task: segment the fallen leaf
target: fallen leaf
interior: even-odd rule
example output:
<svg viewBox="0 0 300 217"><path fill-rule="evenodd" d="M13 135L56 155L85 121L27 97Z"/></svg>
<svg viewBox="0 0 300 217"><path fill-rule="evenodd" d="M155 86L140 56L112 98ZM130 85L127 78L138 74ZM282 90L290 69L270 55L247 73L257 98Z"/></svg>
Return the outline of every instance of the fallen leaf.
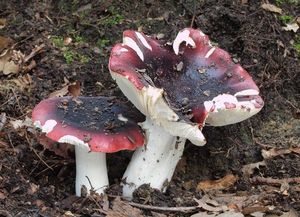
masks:
<svg viewBox="0 0 300 217"><path fill-rule="evenodd" d="M4 75L14 74L18 73L21 69L24 62L24 57L25 57L23 53L21 53L21 51L12 50L8 50L5 54L0 57L0 72L3 72Z"/></svg>
<svg viewBox="0 0 300 217"><path fill-rule="evenodd" d="M295 22L296 23L286 24L285 28L284 26L283 29L283 30L288 31L292 31L296 33L299 28L299 25Z"/></svg>
<svg viewBox="0 0 300 217"><path fill-rule="evenodd" d="M214 212L220 212L228 210L228 207L224 205L220 205L216 206L208 204L205 200L207 198L198 199L194 198L194 200L198 203L198 207L203 209L207 211Z"/></svg>
<svg viewBox="0 0 300 217"><path fill-rule="evenodd" d="M264 217L265 215L265 213L259 211L255 211L257 212L251 213L251 216L256 217Z"/></svg>
<svg viewBox="0 0 300 217"><path fill-rule="evenodd" d="M259 162L248 164L243 166L242 171L244 175L249 176L253 174L254 170L254 169L258 168L257 169L261 166L266 166L266 165L265 161L261 161Z"/></svg>
<svg viewBox="0 0 300 217"><path fill-rule="evenodd" d="M15 130L17 130L24 127L32 127L32 120L28 117L26 116L24 120L12 120L9 122Z"/></svg>
<svg viewBox="0 0 300 217"><path fill-rule="evenodd" d="M293 153L300 154L300 147L294 147L296 148L291 147L286 149L272 148L268 150L264 150L264 149L260 152L262 152L262 155L264 159L268 159L274 157L282 155L287 154Z"/></svg>
<svg viewBox="0 0 300 217"><path fill-rule="evenodd" d="M249 215L256 212L265 212L269 211L269 208L266 206L248 206L250 207L245 207L242 211L244 215Z"/></svg>
<svg viewBox="0 0 300 217"><path fill-rule="evenodd" d="M80 94L81 90L80 86L80 82L78 81L77 81L73 83L68 86L68 92L74 97L78 97Z"/></svg>
<svg viewBox="0 0 300 217"><path fill-rule="evenodd" d="M4 50L10 48L12 45L14 41L10 38L6 37L0 36L0 57L6 53L3 53Z"/></svg>
<svg viewBox="0 0 300 217"><path fill-rule="evenodd" d="M293 210L288 211L290 212L285 213L279 217L298 217L298 215L296 211L292 209Z"/></svg>
<svg viewBox="0 0 300 217"><path fill-rule="evenodd" d="M266 3L265 3L261 5L261 8L265 9L264 10L276 13L282 14L282 9L272 4Z"/></svg>
<svg viewBox="0 0 300 217"><path fill-rule="evenodd" d="M50 93L48 97L51 98L58 97L62 97L68 94L69 90L68 92L68 86L64 86L64 87L51 93Z"/></svg>
<svg viewBox="0 0 300 217"><path fill-rule="evenodd" d="M46 149L52 151L57 155L61 156L65 158L71 158L74 153L74 146L66 143L60 144L50 139L43 134L37 136L39 144L40 143Z"/></svg>
<svg viewBox="0 0 300 217"><path fill-rule="evenodd" d="M201 191L201 190L205 191L214 190L220 190L225 189L233 185L238 179L238 177L231 174L230 174L218 180L208 180L199 182L196 189L198 190L196 191Z"/></svg>
<svg viewBox="0 0 300 217"><path fill-rule="evenodd" d="M6 25L6 19L2 18L0 18L0 29L3 29Z"/></svg>
<svg viewBox="0 0 300 217"><path fill-rule="evenodd" d="M29 90L28 92L30 92L30 89L34 87L34 83L30 75L28 74L24 74L26 75L20 76L17 78L10 80L13 84L15 89L17 87L20 91Z"/></svg>
<svg viewBox="0 0 300 217"><path fill-rule="evenodd" d="M113 202L112 210L111 208L107 213L107 217L142 217L144 216L141 210L133 207L128 204L120 199L120 197L117 197Z"/></svg>

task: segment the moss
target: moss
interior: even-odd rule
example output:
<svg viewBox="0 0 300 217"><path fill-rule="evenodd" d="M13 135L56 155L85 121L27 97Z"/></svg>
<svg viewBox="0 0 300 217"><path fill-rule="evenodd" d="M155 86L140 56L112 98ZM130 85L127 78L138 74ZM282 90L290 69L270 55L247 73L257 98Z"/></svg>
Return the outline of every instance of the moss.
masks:
<svg viewBox="0 0 300 217"><path fill-rule="evenodd" d="M55 47L58 48L63 48L64 46L64 40L62 36L54 36L50 38L52 39L51 40Z"/></svg>
<svg viewBox="0 0 300 217"><path fill-rule="evenodd" d="M89 62L90 60L90 58L86 55L81 54L75 51L69 50L67 50L63 52L63 55L65 60L67 64L70 64L74 62L75 61L77 61L83 64L85 64Z"/></svg>
<svg viewBox="0 0 300 217"><path fill-rule="evenodd" d="M295 43L293 47L294 47L300 57L300 39L297 39L299 40Z"/></svg>
<svg viewBox="0 0 300 217"><path fill-rule="evenodd" d="M297 5L299 3L298 0L277 0L275 1L276 5L281 5L285 3L288 4L293 4Z"/></svg>
<svg viewBox="0 0 300 217"><path fill-rule="evenodd" d="M123 15L119 13L115 7L112 6L108 8L108 12L110 15L106 17L102 20L101 21L99 24L101 24L107 26L107 27L112 26L119 24L121 24L124 20L125 19Z"/></svg>
<svg viewBox="0 0 300 217"><path fill-rule="evenodd" d="M68 63L66 64L70 64L75 60L76 54L75 52L68 50L67 50L63 52L63 57L64 55L65 61Z"/></svg>
<svg viewBox="0 0 300 217"><path fill-rule="evenodd" d="M99 48L103 48L107 46L109 43L111 41L105 38L101 38L99 39L98 39L97 43L96 43Z"/></svg>
<svg viewBox="0 0 300 217"><path fill-rule="evenodd" d="M281 15L280 17L279 15L279 20L280 20L285 24L289 23L292 19L293 21L293 16L287 15Z"/></svg>

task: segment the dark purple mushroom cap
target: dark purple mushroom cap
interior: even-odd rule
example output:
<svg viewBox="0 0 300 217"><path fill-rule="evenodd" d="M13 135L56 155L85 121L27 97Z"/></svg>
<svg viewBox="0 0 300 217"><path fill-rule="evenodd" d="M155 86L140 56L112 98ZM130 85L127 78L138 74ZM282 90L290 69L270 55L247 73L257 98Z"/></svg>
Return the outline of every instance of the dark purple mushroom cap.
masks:
<svg viewBox="0 0 300 217"><path fill-rule="evenodd" d="M130 96L135 88L139 95L151 87L162 90L163 97L167 105L175 112L178 117L172 120L177 122L181 120L187 122L190 120L198 124L202 129L204 122L216 126L226 125L238 122L246 119L260 111L263 106L263 101L259 94L259 90L252 78L239 64L235 64L227 52L217 47L212 46L207 35L199 30L190 28L186 28L179 32L172 46L138 32L128 30L123 33L123 43L115 45L111 53L109 64L110 71L124 93L139 109L144 115L150 115L140 106L147 100L139 100L143 103L137 103L138 100L130 99ZM132 84L128 91L128 82L121 79L122 77L127 79Z"/></svg>
<svg viewBox="0 0 300 217"><path fill-rule="evenodd" d="M137 123L144 120L143 115L128 102L124 102L113 97L79 97L75 98L69 97L63 97L61 98L52 98L41 101L34 109L32 113L32 119L36 127L41 129L45 133L47 137L54 141L76 145L84 147L93 152L101 152L110 153L122 150L133 150L144 144L144 136L142 130Z"/></svg>

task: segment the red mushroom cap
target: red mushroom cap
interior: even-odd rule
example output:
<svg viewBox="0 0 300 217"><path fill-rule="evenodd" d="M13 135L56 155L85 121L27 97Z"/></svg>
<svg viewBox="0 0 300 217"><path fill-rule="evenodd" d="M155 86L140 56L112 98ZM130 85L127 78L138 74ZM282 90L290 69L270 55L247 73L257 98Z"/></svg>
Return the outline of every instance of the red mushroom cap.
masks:
<svg viewBox="0 0 300 217"><path fill-rule="evenodd" d="M137 123L144 120L143 115L130 104L112 97L79 97L77 98L67 97L61 98L52 98L41 101L34 109L32 114L32 118L35 126L43 131L49 139L62 143L67 143L82 146L93 152L101 152L110 153L122 150L133 150L144 144L144 136L142 131Z"/></svg>
<svg viewBox="0 0 300 217"><path fill-rule="evenodd" d="M123 33L123 44L117 44L112 51L109 63L109 68L112 74L116 74L127 78L135 87L139 91L150 86L164 90L164 97L167 103L182 120L191 119L201 127L205 121L214 126L226 125L244 120L257 113L263 106L263 101L259 94L259 90L249 74L239 64L235 64L227 52L217 47L212 46L208 37L198 29L186 28L179 32L172 46L138 32L128 30Z"/></svg>

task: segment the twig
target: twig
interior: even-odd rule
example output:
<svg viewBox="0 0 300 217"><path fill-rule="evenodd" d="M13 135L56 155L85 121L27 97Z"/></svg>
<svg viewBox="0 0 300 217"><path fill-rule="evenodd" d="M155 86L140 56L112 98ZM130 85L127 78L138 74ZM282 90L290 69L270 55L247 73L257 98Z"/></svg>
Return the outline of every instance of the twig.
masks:
<svg viewBox="0 0 300 217"><path fill-rule="evenodd" d="M196 15L196 0L193 0L193 14L190 26L192 28L193 27Z"/></svg>
<svg viewBox="0 0 300 217"><path fill-rule="evenodd" d="M147 205L131 202L128 203L128 204L134 207L140 208L143 209L158 211L176 212L181 212L185 213L194 211L199 208L198 206L184 207L165 207L155 206Z"/></svg>
<svg viewBox="0 0 300 217"><path fill-rule="evenodd" d="M32 146L30 141L29 140L27 133L25 133L25 137L30 147L30 148L34 153L41 161L44 165L45 165L52 171L54 171L54 169L45 162L42 158L36 151Z"/></svg>
<svg viewBox="0 0 300 217"><path fill-rule="evenodd" d="M253 184L269 184L275 186L279 186L284 183L300 183L300 177L289 178L279 179L270 178L260 177L257 176L252 178L251 177L250 182Z"/></svg>
<svg viewBox="0 0 300 217"><path fill-rule="evenodd" d="M38 46L33 49L30 54L25 57L24 60L25 64L27 62L41 51L45 46L45 44L42 44Z"/></svg>

